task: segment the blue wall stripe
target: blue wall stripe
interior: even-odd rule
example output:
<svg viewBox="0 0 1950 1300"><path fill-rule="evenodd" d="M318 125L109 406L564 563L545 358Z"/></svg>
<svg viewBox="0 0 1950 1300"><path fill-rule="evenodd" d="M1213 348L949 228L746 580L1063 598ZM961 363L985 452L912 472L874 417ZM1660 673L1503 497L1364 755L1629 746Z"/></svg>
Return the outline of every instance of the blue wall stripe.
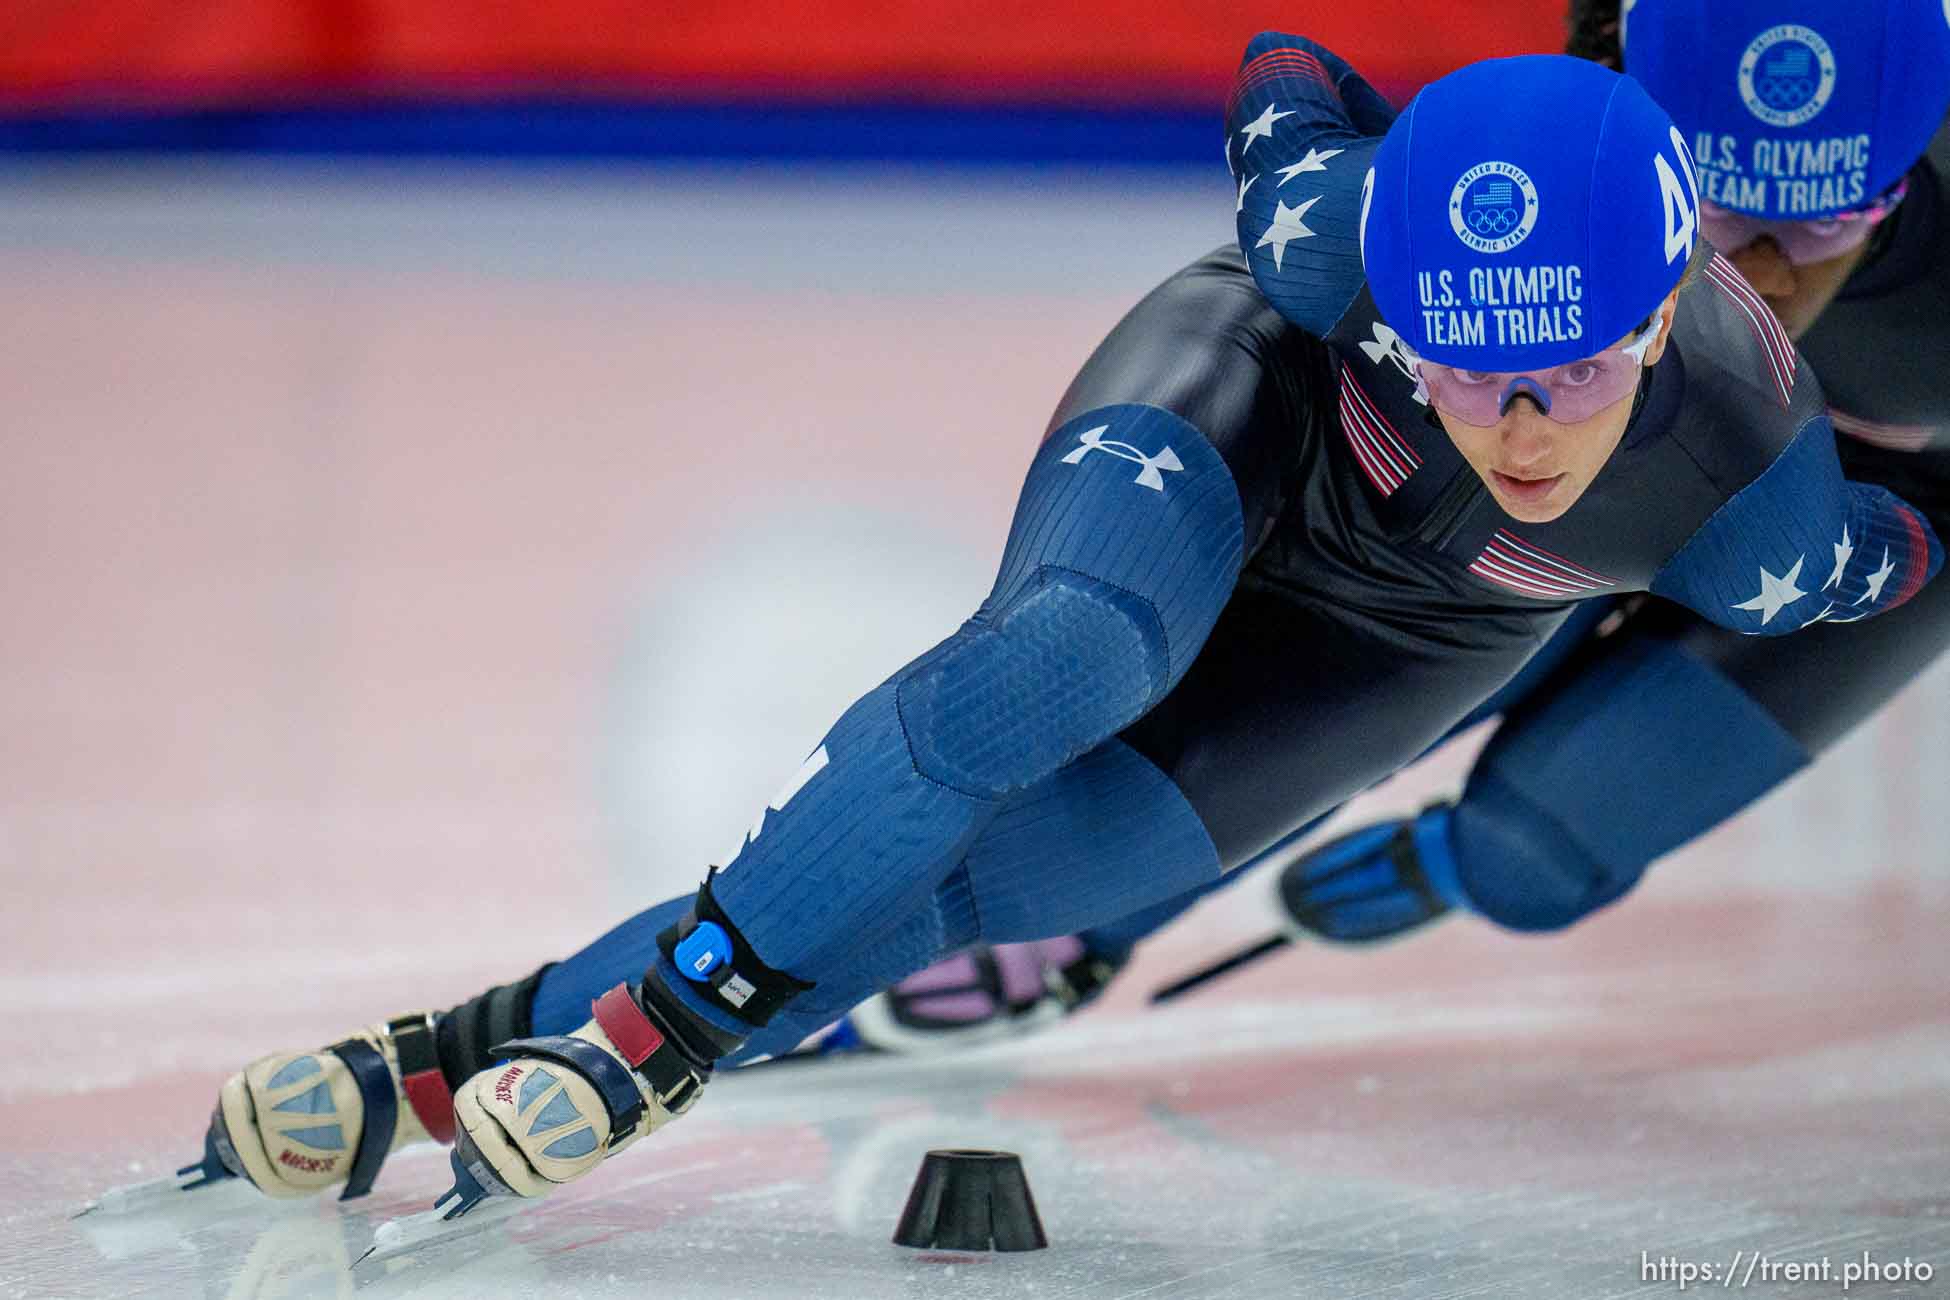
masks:
<svg viewBox="0 0 1950 1300"><path fill-rule="evenodd" d="M1223 109L1022 106L955 107L930 104L658 104L525 99L484 104L401 102L361 106L230 109L172 113L80 111L0 114L0 153L178 152L614 160L759 158L818 160L996 162L1217 163Z"/></svg>

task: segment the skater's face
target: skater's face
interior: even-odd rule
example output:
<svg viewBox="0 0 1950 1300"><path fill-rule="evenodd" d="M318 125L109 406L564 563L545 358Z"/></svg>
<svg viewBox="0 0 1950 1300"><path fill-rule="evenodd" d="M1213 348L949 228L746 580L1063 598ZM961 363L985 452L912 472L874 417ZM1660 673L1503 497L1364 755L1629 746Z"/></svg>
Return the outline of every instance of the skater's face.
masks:
<svg viewBox="0 0 1950 1300"><path fill-rule="evenodd" d="M1897 208L1909 188L1906 181L1865 207L1829 218L1796 222L1765 222L1701 202L1701 230L1762 296L1792 337L1799 339L1813 324L1868 253L1870 236Z"/></svg>
<svg viewBox="0 0 1950 1300"><path fill-rule="evenodd" d="M1795 264L1772 237L1763 235L1725 254L1774 312L1792 338L1799 340L1834 299L1842 286L1867 255L1866 243L1825 261Z"/></svg>
<svg viewBox="0 0 1950 1300"><path fill-rule="evenodd" d="M1616 449L1630 420L1635 389L1578 423L1561 423L1548 417L1532 397L1521 393L1507 404L1498 423L1485 427L1467 423L1435 408L1445 432L1506 513L1519 522L1546 523L1564 514L1584 493ZM1660 306L1657 332L1644 352L1644 365L1650 367L1663 355L1677 303L1677 290Z"/></svg>

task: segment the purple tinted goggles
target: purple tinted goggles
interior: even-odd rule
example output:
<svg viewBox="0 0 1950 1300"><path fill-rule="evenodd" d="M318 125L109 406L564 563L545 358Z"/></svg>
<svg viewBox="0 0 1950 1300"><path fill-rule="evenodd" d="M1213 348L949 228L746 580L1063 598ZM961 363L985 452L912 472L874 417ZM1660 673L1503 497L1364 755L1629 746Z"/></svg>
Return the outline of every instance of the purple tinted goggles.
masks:
<svg viewBox="0 0 1950 1300"><path fill-rule="evenodd" d="M1715 247L1727 253L1736 252L1764 236L1772 239L1790 263L1799 266L1819 263L1839 257L1862 245L1878 225L1890 215L1906 195L1908 184L1906 179L1864 208L1814 220L1800 221L1764 220L1729 210L1702 199L1700 205L1701 230Z"/></svg>
<svg viewBox="0 0 1950 1300"><path fill-rule="evenodd" d="M1522 372L1478 372L1418 360L1419 377L1435 409L1475 427L1495 427L1518 396L1529 396L1546 416L1560 424L1579 424L1634 392L1643 366L1644 354L1658 334L1660 318L1655 314L1639 332L1617 347L1546 370Z"/></svg>

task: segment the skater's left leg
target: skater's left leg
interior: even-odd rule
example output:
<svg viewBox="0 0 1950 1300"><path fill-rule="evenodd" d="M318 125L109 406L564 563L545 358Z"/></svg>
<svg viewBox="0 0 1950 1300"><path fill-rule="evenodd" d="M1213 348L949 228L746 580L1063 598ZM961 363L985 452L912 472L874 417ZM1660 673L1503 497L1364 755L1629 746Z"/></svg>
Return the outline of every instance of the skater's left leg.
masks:
<svg viewBox="0 0 1950 1300"><path fill-rule="evenodd" d="M1460 720L1421 756L1425 757L1463 733L1518 706L1577 657L1588 652L1603 623L1619 616L1617 601L1599 599L1579 603L1545 645L1534 654L1509 681ZM1089 929L1078 936L1087 951L1119 966L1126 961L1139 943L1169 925L1207 895L1235 883L1254 868L1285 853L1333 815L1337 807L1308 822L1221 879L1161 903L1150 905L1121 919Z"/></svg>
<svg viewBox="0 0 1950 1300"><path fill-rule="evenodd" d="M1639 882L1649 864L1723 822L1784 781L1871 715L1950 646L1950 593L1931 586L1903 608L1858 627L1809 628L1781 642L1737 637L1676 610L1659 610L1620 644L1614 661L1514 719L1485 751L1455 809L1448 839L1459 902L1500 925L1519 930L1559 929L1618 899Z"/></svg>
<svg viewBox="0 0 1950 1300"><path fill-rule="evenodd" d="M1300 925L1336 938L1398 933L1453 905L1520 932L1566 928L1634 889L1651 863L1719 825L1788 779L1874 713L1950 646L1950 592L1931 585L1901 609L1858 627L1812 627L1780 641L1736 636L1671 607L1652 605L1511 713L1479 757L1461 797L1402 822L1373 825L1286 867L1281 892ZM1373 882L1363 895L1333 894L1319 882L1358 878ZM1417 899L1439 898L1433 912Z"/></svg>
<svg viewBox="0 0 1950 1300"><path fill-rule="evenodd" d="M1343 942L1368 942L1402 935L1452 911L1471 911L1517 930L1555 930L1615 900L1637 883L1647 863L1738 811L1805 765L1809 752L1762 707L1707 659L1691 652L1671 626L1684 612L1647 609L1509 713L1476 761L1459 800L1433 805L1412 817L1365 826L1314 849L1282 870L1279 895L1292 923L1311 935ZM1777 662L1805 652L1813 631L1763 648ZM1868 629L1838 629L1857 643ZM1711 639L1733 641L1732 633L1707 631Z"/></svg>

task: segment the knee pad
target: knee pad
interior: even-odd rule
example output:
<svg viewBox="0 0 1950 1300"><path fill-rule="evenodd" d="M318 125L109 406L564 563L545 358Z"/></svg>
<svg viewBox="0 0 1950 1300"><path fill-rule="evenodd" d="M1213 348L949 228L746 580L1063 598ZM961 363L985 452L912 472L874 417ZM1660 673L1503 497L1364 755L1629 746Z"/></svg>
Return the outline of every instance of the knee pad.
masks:
<svg viewBox="0 0 1950 1300"><path fill-rule="evenodd" d="M956 636L902 673L897 701L916 770L938 783L988 799L1021 788L1118 732L1162 696L1190 665L1231 593L1243 555L1243 517L1237 487L1220 455L1197 429L1173 413L1143 405L1112 405L1088 411L1055 429L1039 450L1025 483L996 584L983 608Z"/></svg>
<svg viewBox="0 0 1950 1300"><path fill-rule="evenodd" d="M1155 612L1143 599L1085 575L1049 570L1001 610L974 622L899 684L898 709L917 771L931 780L987 799L1013 791L1070 761L1139 715L1164 687L1167 665L1162 629Z"/></svg>
<svg viewBox="0 0 1950 1300"><path fill-rule="evenodd" d="M1471 780L1467 796L1457 805L1451 820L1452 845L1456 850L1457 885L1473 911L1505 928L1529 933L1563 929L1625 893L1643 876L1647 860L1613 865L1600 860L1548 810L1493 776Z"/></svg>
<svg viewBox="0 0 1950 1300"><path fill-rule="evenodd" d="M1642 635L1627 639L1571 679L1510 717L1479 758L1451 827L1460 887L1473 909L1510 928L1533 930L1564 926L1630 890L1651 862L1719 824L1806 764L1807 754L1766 710L1722 674L1665 637Z"/></svg>
<svg viewBox="0 0 1950 1300"><path fill-rule="evenodd" d="M1055 430L1036 454L991 596L968 624L853 705L828 733L806 773L739 844L719 898L752 947L777 971L819 972L926 900L1007 798L1110 738L1155 703L1190 665L1234 588L1242 552L1243 515L1238 490L1219 452L1185 420L1152 406L1101 407Z"/></svg>

